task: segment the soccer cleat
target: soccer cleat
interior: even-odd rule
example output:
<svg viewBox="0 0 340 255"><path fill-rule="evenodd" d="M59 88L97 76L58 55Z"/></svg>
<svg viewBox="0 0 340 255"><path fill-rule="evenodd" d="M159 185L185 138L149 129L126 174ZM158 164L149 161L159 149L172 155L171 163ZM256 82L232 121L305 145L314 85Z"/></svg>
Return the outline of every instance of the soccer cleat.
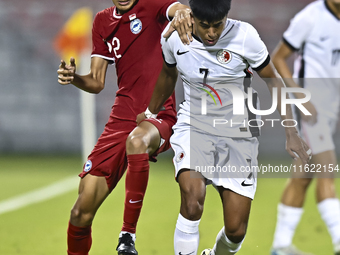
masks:
<svg viewBox="0 0 340 255"><path fill-rule="evenodd" d="M291 246L281 248L273 249L271 251L271 255L312 255L314 254L308 253L306 253L298 250L295 246L291 245Z"/></svg>
<svg viewBox="0 0 340 255"><path fill-rule="evenodd" d="M119 238L119 242L116 249L118 253L118 255L138 255L138 252L136 251L134 242L132 237L129 233L125 233Z"/></svg>
<svg viewBox="0 0 340 255"><path fill-rule="evenodd" d="M214 255L212 253L212 249L206 249L202 251L201 255Z"/></svg>

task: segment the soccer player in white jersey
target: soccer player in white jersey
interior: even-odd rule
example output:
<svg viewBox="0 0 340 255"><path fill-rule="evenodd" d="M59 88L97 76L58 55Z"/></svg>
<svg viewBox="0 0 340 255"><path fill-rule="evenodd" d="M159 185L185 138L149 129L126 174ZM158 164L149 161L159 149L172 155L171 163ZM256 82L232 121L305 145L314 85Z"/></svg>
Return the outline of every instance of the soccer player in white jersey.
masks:
<svg viewBox="0 0 340 255"><path fill-rule="evenodd" d="M301 115L300 126L301 135L312 150L313 157L308 167L321 166L322 175L311 176L303 172L297 171L288 182L283 193L278 209L277 223L273 243L272 255L299 254L305 254L296 250L292 245L292 239L303 212L303 206L307 190L313 177L318 177L316 181L316 197L320 214L327 226L333 242L335 254L340 254L340 204L336 194L332 169L338 169L334 143L332 136L336 128L340 98L340 0L319 0L308 5L292 19L289 27L283 35L283 39L278 45L273 54L273 62L280 75L285 79L287 86L295 87L303 86L311 92L311 100L304 106L313 114L309 116ZM293 76L286 61L294 52L298 52L294 65ZM296 166L301 166L302 162L296 161ZM295 97L299 97L298 93Z"/></svg>
<svg viewBox="0 0 340 255"><path fill-rule="evenodd" d="M224 226L218 234L213 249L207 249L201 254L220 255L235 254L240 248L245 236L252 201L256 188L256 173L241 171L245 167L257 166L258 140L259 131L256 123L248 124L253 119L258 122L243 103L251 99L254 107L257 98L255 93L244 99L249 84L252 68L263 78L270 78L266 82L270 90L281 89L284 85L277 75L266 48L255 29L248 23L227 19L231 0L189 0L193 15L193 40L188 46L181 43L178 33L174 32L169 39L161 39L164 58L164 63L148 108L145 112L138 115L137 122L145 118L154 118L161 109L164 101L170 96L174 89L178 72L183 82L185 93L185 100L180 106L178 120L173 129L174 133L171 139L171 145L175 152L174 161L176 172L176 179L179 183L181 195L181 204L174 237L175 255L197 255L199 239L199 223L202 215L206 189L206 184L212 183L220 193L224 216ZM291 156L295 158L294 151L306 163L308 159L308 147L298 135L296 127L286 127L287 150ZM219 172L205 171L207 167L225 169ZM292 113L289 108L283 119L292 119ZM233 106L245 113L233 114ZM236 170L228 173L228 167ZM234 100L230 92L234 93Z"/></svg>

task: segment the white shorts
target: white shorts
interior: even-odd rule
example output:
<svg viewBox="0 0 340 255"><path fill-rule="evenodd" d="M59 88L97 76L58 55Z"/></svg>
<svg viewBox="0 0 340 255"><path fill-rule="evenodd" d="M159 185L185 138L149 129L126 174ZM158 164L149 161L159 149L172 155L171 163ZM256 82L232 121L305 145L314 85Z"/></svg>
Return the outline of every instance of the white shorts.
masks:
<svg viewBox="0 0 340 255"><path fill-rule="evenodd" d="M316 124L311 125L306 122L302 120L300 122L301 130L301 135L304 140L308 145L312 151L313 154L318 154L327 151L331 150L335 150L335 146L333 140L333 135L336 129L337 120L318 115L318 119Z"/></svg>
<svg viewBox="0 0 340 255"><path fill-rule="evenodd" d="M173 127L174 133L169 140L175 153L173 160L176 172L176 178L181 170L189 169L199 172L211 183L215 186L222 186L226 189L229 189L243 196L253 199L255 194L257 183L257 172L251 170L256 169L258 164L257 160L258 150L258 140L256 137L246 138L234 138L215 136L201 131L185 123L178 123Z"/></svg>

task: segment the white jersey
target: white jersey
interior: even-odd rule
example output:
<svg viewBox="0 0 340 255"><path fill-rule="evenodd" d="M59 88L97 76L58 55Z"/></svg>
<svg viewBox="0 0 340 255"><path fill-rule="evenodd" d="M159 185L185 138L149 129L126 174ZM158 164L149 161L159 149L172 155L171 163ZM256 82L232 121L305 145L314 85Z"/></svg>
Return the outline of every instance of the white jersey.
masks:
<svg viewBox="0 0 340 255"><path fill-rule="evenodd" d="M322 0L318 0L308 5L302 10L292 19L289 27L285 32L283 36L284 42L293 50L298 51L299 55L294 62L294 78L306 78L301 86L309 90L312 94L311 102L315 105L319 113L324 114L332 118L337 118L339 105L340 85L340 21L328 6L326 1Z"/></svg>
<svg viewBox="0 0 340 255"><path fill-rule="evenodd" d="M215 135L230 137L250 137L259 135L259 117L254 115L249 111L247 101L252 99L252 106L258 110L258 99L256 91L252 94L247 90L250 85L252 76L251 69L260 70L268 64L270 60L266 47L260 38L256 30L249 24L244 22L228 19L225 28L218 41L214 46L205 46L197 37L188 45L183 45L176 31L171 35L169 39L161 39L163 53L165 62L170 66L177 66L184 88L184 94L185 101L180 104L180 109L178 113L178 122L186 123L194 126L205 132ZM238 113L233 112L234 105ZM252 97L248 99L248 94Z"/></svg>

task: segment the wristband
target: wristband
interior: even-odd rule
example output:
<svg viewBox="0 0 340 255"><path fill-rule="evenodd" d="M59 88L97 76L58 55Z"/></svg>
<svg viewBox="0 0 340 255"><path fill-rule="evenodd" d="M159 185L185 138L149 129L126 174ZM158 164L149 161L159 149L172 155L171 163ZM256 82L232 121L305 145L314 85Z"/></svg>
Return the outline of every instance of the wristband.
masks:
<svg viewBox="0 0 340 255"><path fill-rule="evenodd" d="M157 114L150 113L152 112L149 110L149 109L148 107L144 113L146 117L146 118L150 119L148 118L154 118L154 120L157 116Z"/></svg>

